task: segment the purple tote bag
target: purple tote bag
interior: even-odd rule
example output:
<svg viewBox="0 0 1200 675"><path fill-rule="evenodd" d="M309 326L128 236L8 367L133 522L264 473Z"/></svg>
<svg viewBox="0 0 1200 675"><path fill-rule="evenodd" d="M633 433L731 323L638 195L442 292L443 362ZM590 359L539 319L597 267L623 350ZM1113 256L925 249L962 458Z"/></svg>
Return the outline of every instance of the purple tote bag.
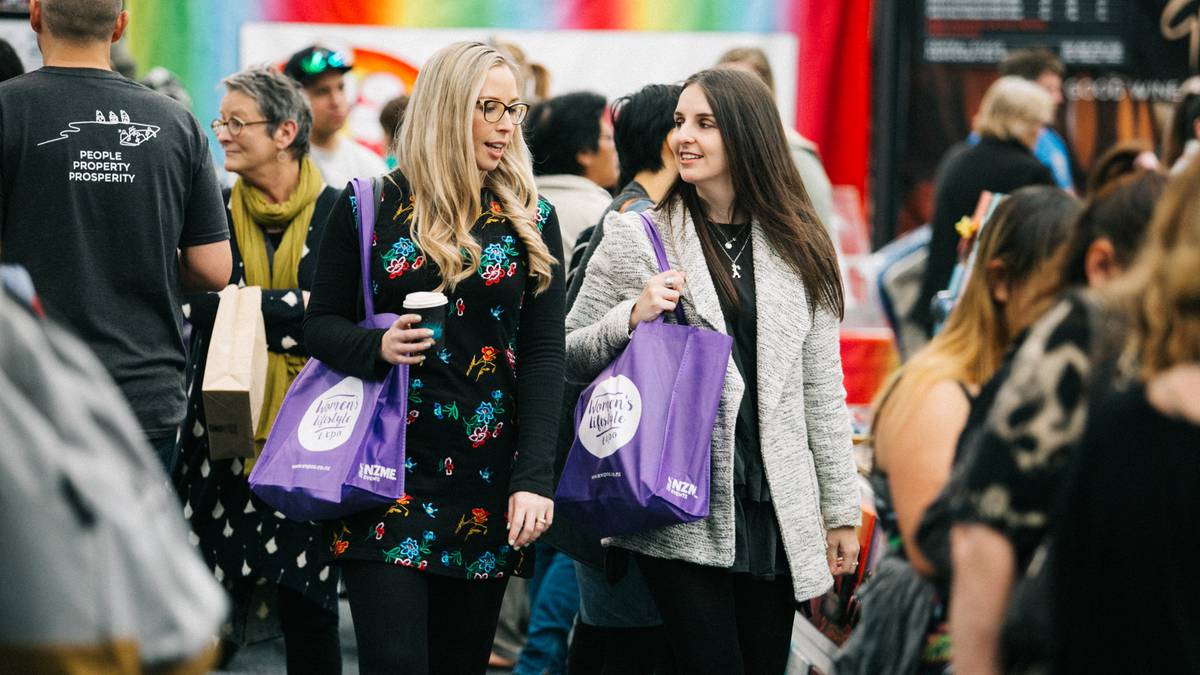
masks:
<svg viewBox="0 0 1200 675"><path fill-rule="evenodd" d="M395 365L382 381L365 380L341 373L314 358L309 360L293 382L282 404L263 451L249 478L251 489L258 497L290 518L298 520L323 520L344 516L401 498L404 493L404 473L408 367ZM375 314L370 286L370 252L377 196L370 179L355 178L351 182L357 209L363 286L364 328L388 328L398 317L393 314Z"/></svg>
<svg viewBox="0 0 1200 675"><path fill-rule="evenodd" d="M676 307L677 324L666 324L662 317L636 327L627 346L581 395L575 413L576 434L556 492L556 509L581 527L601 536L627 534L693 521L709 516L711 441L733 339L719 332L686 325L681 307ZM643 213L642 219L662 272L670 267L655 224Z"/></svg>

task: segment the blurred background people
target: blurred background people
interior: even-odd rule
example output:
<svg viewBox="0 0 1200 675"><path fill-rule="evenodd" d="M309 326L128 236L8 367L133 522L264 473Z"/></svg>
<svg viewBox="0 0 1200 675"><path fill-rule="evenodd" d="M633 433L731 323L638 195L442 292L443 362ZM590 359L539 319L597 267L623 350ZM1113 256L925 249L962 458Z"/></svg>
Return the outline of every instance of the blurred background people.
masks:
<svg viewBox="0 0 1200 675"><path fill-rule="evenodd" d="M1194 570L1200 526L1200 464L1195 460L1200 441L1200 230L1200 167L1193 165L1172 179L1154 216L1144 250L1125 277L1113 283L1109 296L1127 319L1118 340L1117 357L1092 388L1083 440L1072 458L1059 511L1051 524L1055 549L1052 565L1053 613L1057 649L1053 672L1068 675L1107 672L1195 672L1200 669L1200 606L1195 601L1200 589ZM1146 542L1151 542L1153 562L1147 565Z"/></svg>
<svg viewBox="0 0 1200 675"><path fill-rule="evenodd" d="M1043 48L1013 49L997 68L1002 77L1013 76L1022 78L1039 86L1051 96L1054 108L1050 121L1043 126L1032 148L1033 155L1051 171L1057 185L1065 190L1074 191L1073 164L1065 139L1052 127L1059 106L1063 105L1063 82L1066 72L1063 62L1052 52Z"/></svg>
<svg viewBox="0 0 1200 675"><path fill-rule="evenodd" d="M913 316L931 335L936 321L930 305L937 293L946 288L957 260L956 249L960 238L954 226L961 218L972 216L982 191L1010 193L1022 186L1036 184L1055 185L1051 172L1034 157L1031 150L1045 125L1052 120L1054 98L1039 86L1019 77L1009 76L999 79L988 88L974 121L974 130L979 136L979 143L961 142L949 151L939 167L928 259L921 289Z"/></svg>
<svg viewBox="0 0 1200 675"><path fill-rule="evenodd" d="M267 382L254 443L260 453L289 386L308 359L302 323L326 220L340 192L325 184L308 151L313 118L299 85L272 68L251 68L223 79L226 92L212 126L225 156L224 168L239 178L225 196L235 263L229 284L260 287L268 350ZM341 673L337 603L338 571L321 562L326 544L315 524L288 520L252 494L247 481L254 459L211 459L201 387L219 298L212 294L190 297L192 390L182 435L182 461L174 479L203 554L232 599L234 610L226 639L227 660L240 645L283 635L289 673Z"/></svg>
<svg viewBox="0 0 1200 675"><path fill-rule="evenodd" d="M0 38L0 82L3 82L19 75L24 74L25 70L23 63L9 42Z"/></svg>
<svg viewBox="0 0 1200 675"><path fill-rule="evenodd" d="M383 139L385 154L385 162L389 171L396 168L396 159L394 146L395 138L402 122L409 98L407 94L402 94L386 102L380 111L379 120L383 134Z"/></svg>
<svg viewBox="0 0 1200 675"><path fill-rule="evenodd" d="M1105 350L1095 327L1105 324L1103 308L1096 306L1084 289L1101 288L1120 276L1136 257L1166 180L1160 173L1136 168L1101 185L1084 206L1057 261L1055 272L1037 292L1051 306L1030 328L1020 347L1012 354L1007 381L1000 383L993 404L974 438L964 439L966 462L950 498L954 604L951 613L951 631L955 637L954 662L968 672L994 672L1004 664L1027 671L1048 666L1055 641L1053 625L1044 604L1046 593L1026 592L1024 600L1015 596L1014 583L1036 577L1051 522L1053 500L1062 487L1063 473L1086 420L1086 389ZM1010 630L1003 630L1006 613L1018 618Z"/></svg>
<svg viewBox="0 0 1200 675"><path fill-rule="evenodd" d="M833 204L832 187L821 160L817 145L797 132L791 124L783 123L790 153L817 215L830 233L836 247L838 243L833 218ZM716 67L737 69L758 76L775 95L775 81L769 60L762 49L755 47L738 47L725 52L717 61Z"/></svg>
<svg viewBox="0 0 1200 675"><path fill-rule="evenodd" d="M945 485L966 437L977 427L993 400L1004 355L1038 309L1037 283L1065 239L1078 207L1076 200L1056 187L1032 186L1019 189L1001 203L979 233L974 264L967 283L942 332L898 370L878 397L872 430L874 453L871 478L879 520L891 542L888 550L912 570L899 570L887 583L919 589L921 607L876 604L864 609L864 622L871 622L875 633L865 630L855 639L862 641L882 640L891 630L881 629L885 615L900 623L918 616L922 625L909 626L904 635L917 641L894 655L916 657L912 663L895 664L898 671L926 673L948 672L952 639L946 625L950 574L949 550L945 547L948 521L939 536L918 540L918 530L927 508ZM915 572L931 582L923 585L911 579ZM896 587L894 600L905 597Z"/></svg>
<svg viewBox="0 0 1200 675"><path fill-rule="evenodd" d="M1174 173L1181 173L1188 167L1200 150L1200 78L1190 78L1182 88L1183 96L1175 106L1164 139L1162 163Z"/></svg>
<svg viewBox="0 0 1200 675"><path fill-rule="evenodd" d="M369 177L383 174L388 170L383 160L372 151L354 141L343 131L351 109L345 75L353 66L353 55L349 52L313 44L293 54L284 65L283 72L301 85L312 109L311 155L326 183L340 190L354 177Z"/></svg>
<svg viewBox="0 0 1200 675"><path fill-rule="evenodd" d="M559 215L564 251L571 251L580 233L596 223L612 200L611 189L615 188L619 177L618 158L613 139L613 130L606 101L603 96L590 92L576 92L551 98L533 107L530 111L525 131L533 161L533 168L539 192L554 205Z"/></svg>

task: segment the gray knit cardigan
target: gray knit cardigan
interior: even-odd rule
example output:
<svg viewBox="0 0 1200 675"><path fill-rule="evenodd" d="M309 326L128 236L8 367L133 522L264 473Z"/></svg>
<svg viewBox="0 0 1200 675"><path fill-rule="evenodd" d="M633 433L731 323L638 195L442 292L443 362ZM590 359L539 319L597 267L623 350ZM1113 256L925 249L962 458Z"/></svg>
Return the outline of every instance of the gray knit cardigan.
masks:
<svg viewBox="0 0 1200 675"><path fill-rule="evenodd" d="M860 495L851 453L851 432L842 381L837 316L823 308L810 315L808 296L800 278L770 246L760 225L752 223L752 248L756 293L760 439L764 466L792 576L797 601L821 595L833 585L826 557L826 530L860 523ZM567 320L567 378L577 382L591 381L628 344L630 312L647 279L660 271L638 214L611 214L604 221L604 237L588 263L585 280ZM605 541L609 544L652 556L728 568L734 561L733 462L735 418L746 386L730 357L712 441L711 511L706 519ZM693 224L683 208L676 208L673 223L660 211L649 211L658 223L672 267L688 274L683 305L688 324L726 332L720 304Z"/></svg>

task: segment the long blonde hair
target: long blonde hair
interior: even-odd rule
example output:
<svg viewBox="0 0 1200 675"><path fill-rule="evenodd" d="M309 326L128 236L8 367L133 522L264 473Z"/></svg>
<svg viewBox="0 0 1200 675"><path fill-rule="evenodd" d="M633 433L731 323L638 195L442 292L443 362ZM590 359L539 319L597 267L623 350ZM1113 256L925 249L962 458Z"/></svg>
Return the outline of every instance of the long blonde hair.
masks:
<svg viewBox="0 0 1200 675"><path fill-rule="evenodd" d="M1200 162L1193 162L1184 172L1171 178L1152 219L1143 249L1127 275L1113 283L1109 294L1129 317L1122 365L1145 380L1177 364L1200 361Z"/></svg>
<svg viewBox="0 0 1200 675"><path fill-rule="evenodd" d="M1058 273L1051 263L1065 241L1069 226L1078 212L1078 202L1062 190L1042 185L1018 189L999 205L979 235L978 247L970 276L942 331L890 378L876 398L874 418L877 424L884 414L902 419L910 415L920 401L919 394L936 381L951 380L970 385L981 385L994 375L1012 341L1049 303L1045 301L1028 313L1019 325L1009 325L1003 306L993 299L994 281L988 267L996 260L1004 262L1006 281L1010 290L1040 280L1042 275Z"/></svg>
<svg viewBox="0 0 1200 675"><path fill-rule="evenodd" d="M497 168L481 176L475 160L472 125L478 97L490 69L501 66L511 69L520 82L517 68L505 55L482 43L458 41L439 50L423 66L414 87L402 126L396 138L398 169L410 184L415 198L411 236L430 261L440 269L443 281L438 290L451 289L473 274L481 262L481 246L470 233L482 210L480 195L485 187L491 191L526 249L530 276L537 280L536 292L542 292L550 285L554 260L535 222L538 212L538 199L529 153L519 126L513 132L512 139Z"/></svg>

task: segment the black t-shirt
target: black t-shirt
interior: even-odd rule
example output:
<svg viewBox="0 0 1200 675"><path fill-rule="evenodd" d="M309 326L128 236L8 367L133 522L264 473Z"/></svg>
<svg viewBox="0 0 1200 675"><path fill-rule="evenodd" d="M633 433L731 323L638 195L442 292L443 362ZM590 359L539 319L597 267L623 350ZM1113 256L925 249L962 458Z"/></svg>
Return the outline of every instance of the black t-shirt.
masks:
<svg viewBox="0 0 1200 675"><path fill-rule="evenodd" d="M194 116L180 104L107 70L46 67L0 85L0 257L27 267L49 312L66 322L93 349L127 397L147 435L159 436L172 432L184 415L183 373L185 356L180 324L177 248L219 242L230 236L206 138Z"/></svg>

